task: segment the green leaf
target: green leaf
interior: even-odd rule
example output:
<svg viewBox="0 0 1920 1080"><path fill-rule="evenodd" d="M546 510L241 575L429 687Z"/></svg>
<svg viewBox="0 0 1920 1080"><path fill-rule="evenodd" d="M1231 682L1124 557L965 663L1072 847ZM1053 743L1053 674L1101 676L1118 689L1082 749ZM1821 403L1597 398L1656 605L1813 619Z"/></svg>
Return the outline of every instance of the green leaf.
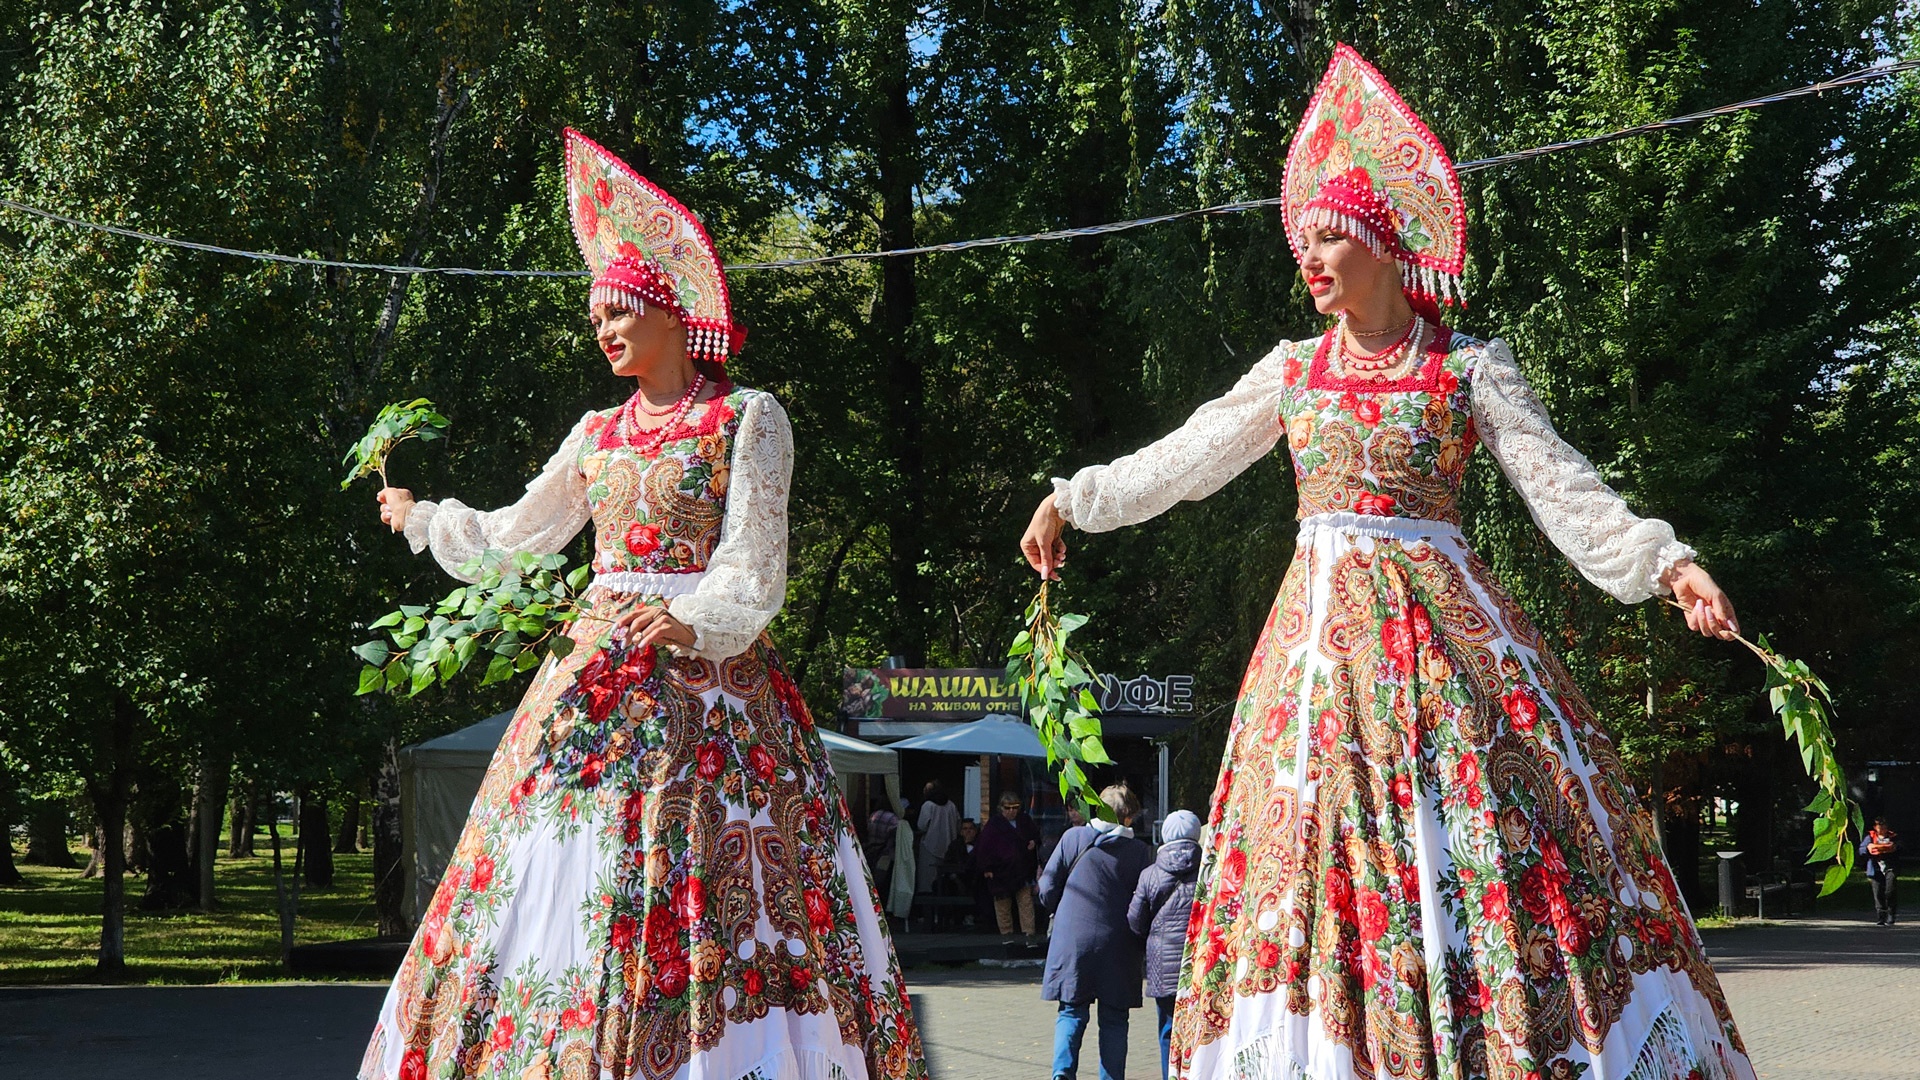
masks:
<svg viewBox="0 0 1920 1080"><path fill-rule="evenodd" d="M385 676L382 668L377 666L369 666L361 668L356 696L377 692L385 686Z"/></svg>
<svg viewBox="0 0 1920 1080"><path fill-rule="evenodd" d="M377 669L385 664L390 654L388 646L383 642L375 640L356 646L352 651L368 664Z"/></svg>
<svg viewBox="0 0 1920 1080"><path fill-rule="evenodd" d="M1818 895L1824 897L1839 889L1850 877L1850 867L1837 864L1828 868L1823 879L1821 890Z"/></svg>
<svg viewBox="0 0 1920 1080"><path fill-rule="evenodd" d="M491 660L480 685L485 686L510 679L514 673L513 662L507 655L494 655Z"/></svg>
<svg viewBox="0 0 1920 1080"><path fill-rule="evenodd" d="M591 575L591 566L584 565L574 569L567 574L565 579L569 588L577 592L585 587Z"/></svg>
<svg viewBox="0 0 1920 1080"><path fill-rule="evenodd" d="M528 649L519 653L513 660L513 666L516 671L525 671L537 666L541 661L540 655L532 649Z"/></svg>
<svg viewBox="0 0 1920 1080"><path fill-rule="evenodd" d="M370 624L368 629L377 629L399 625L405 616L400 611L393 611Z"/></svg>
<svg viewBox="0 0 1920 1080"><path fill-rule="evenodd" d="M1081 740L1078 745L1083 759L1091 764L1114 764L1113 760L1107 753L1099 736L1095 735Z"/></svg>
<svg viewBox="0 0 1920 1080"><path fill-rule="evenodd" d="M572 652L575 646L573 639L564 635L556 635L551 642L550 651L555 658L564 658Z"/></svg>

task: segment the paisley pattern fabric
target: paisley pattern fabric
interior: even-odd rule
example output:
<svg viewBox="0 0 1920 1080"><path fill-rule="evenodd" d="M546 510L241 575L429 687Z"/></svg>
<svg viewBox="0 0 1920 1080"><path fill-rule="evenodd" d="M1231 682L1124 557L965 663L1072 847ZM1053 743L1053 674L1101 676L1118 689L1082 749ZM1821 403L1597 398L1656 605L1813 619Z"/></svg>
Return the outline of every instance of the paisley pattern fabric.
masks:
<svg viewBox="0 0 1920 1080"><path fill-rule="evenodd" d="M1398 384L1340 382L1327 375L1326 340L1285 347L1275 402L1299 483L1302 526L1296 553L1244 681L1202 844L1204 855L1174 1024L1174 1074L1194 1080L1433 1078L1466 1080L1752 1080L1754 1074L1654 830L1615 749L1561 663L1460 535L1455 499L1466 461L1479 440L1473 405L1478 363L1494 354L1479 343L1456 337Z"/></svg>
<svg viewBox="0 0 1920 1080"><path fill-rule="evenodd" d="M449 529L453 538L494 528L544 536L585 509L593 516L597 570L659 582L652 592L620 592L598 583L586 594L592 614L569 629L577 648L542 665L495 754L455 852L388 994L359 1072L360 1080L669 1080L913 1080L928 1071L886 928L837 783L805 702L763 634L731 655L636 653L610 641L609 620L642 605L695 595L724 537L730 472L745 467L734 446L751 391L737 391L708 403L650 457L605 432L613 414L589 414L548 469L553 479L533 499L520 513Z"/></svg>

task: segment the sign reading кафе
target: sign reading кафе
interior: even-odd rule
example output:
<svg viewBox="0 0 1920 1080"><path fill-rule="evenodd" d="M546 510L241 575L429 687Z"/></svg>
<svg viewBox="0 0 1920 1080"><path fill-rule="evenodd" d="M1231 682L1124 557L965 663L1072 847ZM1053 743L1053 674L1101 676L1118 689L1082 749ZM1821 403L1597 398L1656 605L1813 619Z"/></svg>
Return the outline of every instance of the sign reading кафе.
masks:
<svg viewBox="0 0 1920 1080"><path fill-rule="evenodd" d="M989 713L1020 713L1019 704L1003 669L846 668L844 674L842 711L849 717L912 720L976 719ZM1192 675L1138 676L1129 680L1103 674L1097 696L1102 713L1121 712L1183 714L1192 710Z"/></svg>

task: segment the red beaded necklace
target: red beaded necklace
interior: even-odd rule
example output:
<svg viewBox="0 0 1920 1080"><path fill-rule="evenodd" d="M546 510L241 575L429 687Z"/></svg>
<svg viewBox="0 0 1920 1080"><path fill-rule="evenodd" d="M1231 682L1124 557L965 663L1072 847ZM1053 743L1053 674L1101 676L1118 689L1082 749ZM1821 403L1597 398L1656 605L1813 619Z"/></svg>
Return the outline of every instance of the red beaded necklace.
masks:
<svg viewBox="0 0 1920 1080"><path fill-rule="evenodd" d="M645 410L642 392L637 390L620 409L618 429L621 439L645 454L652 454L662 446L670 433L682 426L686 416L705 387L707 378L703 373L696 376L672 410L668 420L653 431L653 437L644 445L637 445L634 440L644 430L639 426L638 413ZM648 412L655 416L668 414Z"/></svg>

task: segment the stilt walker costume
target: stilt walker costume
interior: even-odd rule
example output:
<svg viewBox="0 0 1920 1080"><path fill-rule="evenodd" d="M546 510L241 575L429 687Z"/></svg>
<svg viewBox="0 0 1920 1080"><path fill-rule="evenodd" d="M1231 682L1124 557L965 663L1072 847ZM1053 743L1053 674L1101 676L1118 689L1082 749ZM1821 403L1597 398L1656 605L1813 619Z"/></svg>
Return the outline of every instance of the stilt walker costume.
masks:
<svg viewBox="0 0 1920 1080"><path fill-rule="evenodd" d="M1558 658L1461 535L1456 498L1469 454L1484 442L1545 532L1587 578L1627 604L1667 591L1666 576L1690 551L1663 521L1636 517L1580 454L1560 439L1503 342L1473 340L1440 324L1440 306L1457 296L1466 240L1463 201L1447 152L1372 66L1341 45L1295 136L1285 174L1285 208L1295 244L1305 226L1331 227L1398 262L1417 316L1386 370L1361 374L1337 332L1276 347L1225 396L1201 407L1180 430L1134 454L1056 482L1056 508L1069 523L1091 532L1118 528L1211 493L1287 439L1297 483L1300 523L1296 552L1244 680L1212 804L1174 1023L1175 1073L1193 1080L1344 1080L1376 1077L1523 1080L1749 1080L1755 1077L1685 905L1617 751Z"/></svg>
<svg viewBox="0 0 1920 1080"><path fill-rule="evenodd" d="M557 552L591 520L596 539L589 617L571 627L575 650L540 667L491 764L457 848L390 990L359 1073L361 1080L667 1080L892 1080L928 1074L897 964L835 777L804 700L762 631L784 602L792 445L787 416L770 394L727 385L704 403L691 391L665 429L639 430L629 417L639 402L585 415L517 504L486 513L451 500L415 504L404 532L455 575L484 550ZM694 358L722 362L740 346L721 266L701 225L686 209L590 140L567 132L568 199L580 248L596 275L591 298L680 316ZM693 646L666 656L610 642L607 621L644 604L663 604L696 634Z"/></svg>

